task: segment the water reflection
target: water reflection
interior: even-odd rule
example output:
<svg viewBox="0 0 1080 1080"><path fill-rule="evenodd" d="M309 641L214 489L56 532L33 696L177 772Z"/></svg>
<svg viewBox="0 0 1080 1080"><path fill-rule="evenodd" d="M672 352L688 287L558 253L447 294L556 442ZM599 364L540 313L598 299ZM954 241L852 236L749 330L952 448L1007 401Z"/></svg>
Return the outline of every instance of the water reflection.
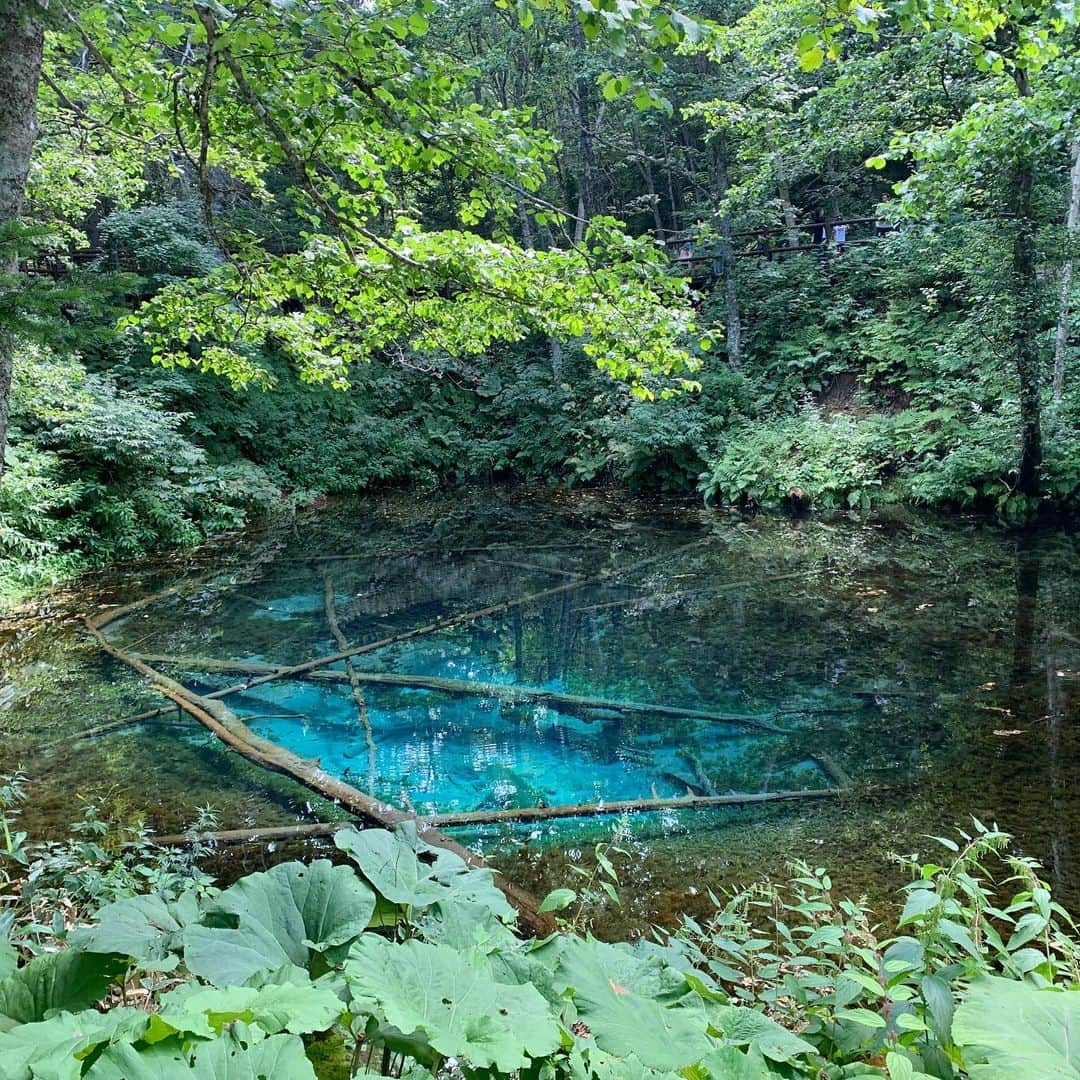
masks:
<svg viewBox="0 0 1080 1080"><path fill-rule="evenodd" d="M756 717L781 730L769 732L728 723L591 706L507 701L497 696L364 682L373 752L348 684L269 683L233 700L255 726L366 790L422 810L479 809L699 793L797 790L827 784L822 755L854 779L857 792L837 803L713 813L651 815L639 824L650 884L641 884L641 919L657 896L778 867L791 852L813 851L853 888L881 889L885 849L912 849L972 813L1017 831L1027 851L1044 860L1067 900L1080 893L1073 853L1080 825L1076 688L1080 657L1080 576L1074 538L1067 533L1008 533L972 521L950 525L908 514L871 522L751 520L672 505L632 504L603 496L516 498L486 492L421 507L415 498L342 506L315 519L299 534L265 535L222 557L219 573L115 626L118 640L145 653L294 663L336 651L323 608L328 587L342 632L350 642L394 642L354 658L360 673L532 686L561 694ZM130 815L143 811L163 831L175 830L203 803L219 806L226 826L333 813L310 794L233 759L190 723L151 727L81 744L69 755L37 759L31 751L45 739L154 704L143 685L81 644L75 630L57 625L5 647L6 701L0 768L29 763L44 796L29 810L27 825L53 828L74 816L74 796L106 793ZM472 835L538 888L565 883L559 851L606 834L611 823L573 821L538 829L491 829ZM536 599L454 626L463 614L528 596ZM186 675L208 688L232 681L204 671Z"/></svg>

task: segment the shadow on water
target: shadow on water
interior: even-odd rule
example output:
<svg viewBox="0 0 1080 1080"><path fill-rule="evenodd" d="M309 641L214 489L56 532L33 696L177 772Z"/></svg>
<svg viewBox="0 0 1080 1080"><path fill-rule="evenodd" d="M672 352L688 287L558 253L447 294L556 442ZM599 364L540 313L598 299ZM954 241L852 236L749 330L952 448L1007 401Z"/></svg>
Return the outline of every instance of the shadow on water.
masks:
<svg viewBox="0 0 1080 1080"><path fill-rule="evenodd" d="M80 799L104 798L118 824L143 818L162 833L179 830L201 804L216 807L224 827L334 819L340 812L311 793L225 752L197 725L172 713L142 726L41 751L41 747L97 724L160 704L141 681L85 643L71 615L108 597L124 601L179 581L184 587L113 625L109 633L128 650L190 659L169 669L203 691L233 682L189 658L292 664L337 651L324 604L329 590L342 635L351 643L379 643L427 626L430 630L363 653L353 661L362 676L421 679L422 685L362 681L366 723L347 683L272 681L230 699L252 727L373 795L423 812L488 811L587 802L814 789L850 776L852 787L833 800L603 818L481 826L457 834L536 893L567 883L594 843L621 832L623 909L598 914L600 929L639 928L704 904L707 890L781 870L794 855L831 867L840 887L879 897L898 882L888 851L930 851L928 840L974 815L1014 831L1025 850L1043 861L1062 900L1078 907L1080 878L1072 856L1080 830L1077 688L1080 684L1080 579L1075 538L1064 531L1010 533L977 521L944 522L903 512L872 520L755 520L673 504L633 502L620 494L499 493L488 490L419 500L415 496L351 502L310 517L294 530L266 531L194 554L182 569L141 566L56 603L50 618L24 621L2 644L0 769L26 769L35 793L23 823L35 833L55 835L80 814ZM227 874L279 856L283 849L233 852L222 863ZM456 625L465 613L528 595L536 600ZM512 701L497 687L537 687L558 699ZM694 712L753 718L755 726L695 716ZM485 691L462 693L460 682L490 684ZM632 707L667 705L664 715Z"/></svg>

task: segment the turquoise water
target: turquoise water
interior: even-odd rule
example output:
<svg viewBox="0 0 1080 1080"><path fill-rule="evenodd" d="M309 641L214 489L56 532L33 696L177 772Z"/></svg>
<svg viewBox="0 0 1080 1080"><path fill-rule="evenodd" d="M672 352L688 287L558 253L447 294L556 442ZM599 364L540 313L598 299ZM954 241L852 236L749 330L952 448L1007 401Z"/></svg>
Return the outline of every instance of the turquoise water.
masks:
<svg viewBox="0 0 1080 1080"><path fill-rule="evenodd" d="M945 522L902 512L885 518L753 519L675 503L636 501L617 493L505 493L488 491L351 502L200 554L183 567L144 567L70 599L74 612L180 584L180 589L108 627L126 649L181 660L159 666L204 691L236 681L201 669L195 658L292 664L337 652L324 609L327 587L346 640L376 646L353 660L361 672L540 688L578 697L668 706L664 715L363 683L373 751L348 685L293 680L268 683L227 699L255 730L387 802L424 813L489 811L711 793L795 792L831 785L839 769L853 784L842 799L638 816L635 883L642 921L692 901L705 887L780 868L788 856L813 851L856 889L888 879L887 850L909 850L975 814L1015 830L1025 850L1046 862L1063 897L1080 897L1080 711L1080 563L1074 531L1014 533L974 519ZM223 827L325 819L341 812L297 785L239 760L193 721L174 715L41 756L40 743L161 703L141 679L96 651L60 610L5 643L0 769L25 766L38 793L24 823L53 833L78 816L80 799L103 797L125 821L138 817L163 833L179 830L202 804L216 807ZM611 834L614 820L581 818L519 827L506 823L457 831L536 891L567 883L564 853ZM679 715L681 709L757 717L778 732ZM524 598L524 603L453 626L463 614Z"/></svg>

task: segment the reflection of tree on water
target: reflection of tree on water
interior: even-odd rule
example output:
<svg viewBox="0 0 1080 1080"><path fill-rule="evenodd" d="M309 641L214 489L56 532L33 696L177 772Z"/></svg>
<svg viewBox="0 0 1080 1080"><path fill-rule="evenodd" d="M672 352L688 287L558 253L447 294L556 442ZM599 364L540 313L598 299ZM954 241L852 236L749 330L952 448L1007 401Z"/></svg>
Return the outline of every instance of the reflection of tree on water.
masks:
<svg viewBox="0 0 1080 1080"><path fill-rule="evenodd" d="M1016 545L1016 568L1015 572L1016 596L1014 620L1012 680L1014 684L1021 684L1031 676L1035 664L1034 653L1038 607L1038 597L1041 563L1041 553L1036 534L1028 529L1018 533Z"/></svg>

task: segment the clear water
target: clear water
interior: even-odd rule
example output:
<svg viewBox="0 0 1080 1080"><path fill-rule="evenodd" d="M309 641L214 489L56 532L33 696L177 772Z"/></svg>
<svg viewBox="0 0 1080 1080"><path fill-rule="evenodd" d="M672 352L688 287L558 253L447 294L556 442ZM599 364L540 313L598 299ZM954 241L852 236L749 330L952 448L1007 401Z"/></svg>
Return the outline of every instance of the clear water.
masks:
<svg viewBox="0 0 1080 1080"><path fill-rule="evenodd" d="M6 642L0 768L26 767L37 789L26 824L53 832L77 815L79 798L106 796L122 820L142 815L162 831L176 829L206 802L218 807L224 826L325 818L339 812L308 792L225 753L198 725L173 717L45 754L38 748L61 735L156 704L141 682L87 645L64 613L186 581L184 589L116 622L108 632L126 647L150 654L295 663L336 651L323 608L328 577L342 631L351 643L375 642L516 597L546 594L508 612L429 632L359 655L358 670L546 688L566 694L757 717L783 730L768 732L714 720L508 702L496 697L364 684L375 752L371 753L349 686L297 681L269 683L229 699L254 729L389 802L430 813L732 792L799 791L831 784L821 759L849 775L855 787L840 800L638 815L624 879L628 923L643 923L695 904L706 887L778 869L790 855L817 852L852 889L879 892L892 882L885 851L917 849L925 836L977 814L1015 830L1026 849L1048 863L1066 900L1080 893L1072 852L1080 834L1077 674L1080 664L1080 577L1075 536L1067 529L1015 535L976 520L945 523L908 514L873 520L751 520L694 507L633 501L623 494L508 493L486 490L449 496L405 496L341 504L283 530L254 534L175 567L144 567L59 600L52 620L27 620ZM613 820L579 818L523 827L501 824L458 833L537 891L567 882L567 861L588 843L611 834ZM205 690L234 680L206 673L192 660L171 671Z"/></svg>

